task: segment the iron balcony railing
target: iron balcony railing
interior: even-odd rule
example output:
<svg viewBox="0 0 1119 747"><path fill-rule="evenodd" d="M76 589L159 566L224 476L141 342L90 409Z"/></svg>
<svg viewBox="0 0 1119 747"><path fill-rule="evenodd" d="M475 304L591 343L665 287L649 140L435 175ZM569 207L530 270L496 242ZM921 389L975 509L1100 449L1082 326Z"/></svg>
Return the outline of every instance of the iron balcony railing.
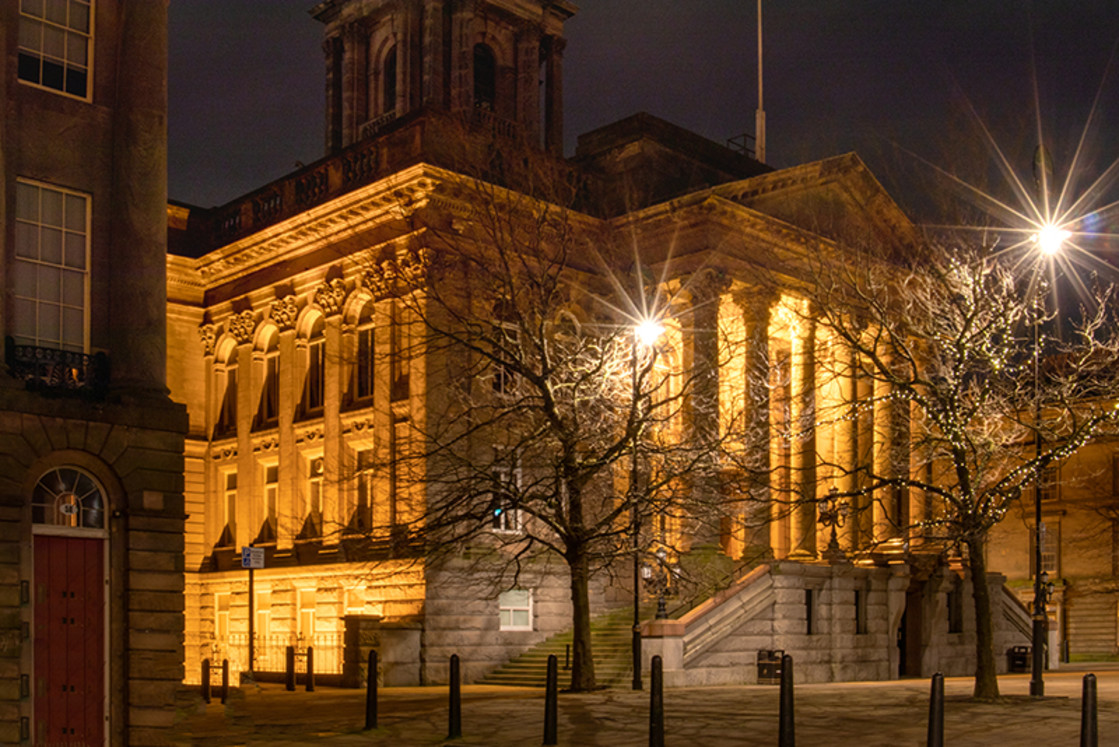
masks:
<svg viewBox="0 0 1119 747"><path fill-rule="evenodd" d="M28 389L53 392L85 394L99 397L105 393L109 382L109 358L104 352L92 354L18 344L9 335L5 340L5 359L9 375L25 382Z"/></svg>

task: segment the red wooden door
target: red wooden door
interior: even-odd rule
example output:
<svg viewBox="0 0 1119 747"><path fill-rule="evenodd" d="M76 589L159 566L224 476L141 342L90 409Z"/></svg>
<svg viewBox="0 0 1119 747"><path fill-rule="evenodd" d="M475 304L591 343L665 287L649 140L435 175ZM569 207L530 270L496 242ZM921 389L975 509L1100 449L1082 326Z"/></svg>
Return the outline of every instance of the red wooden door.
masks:
<svg viewBox="0 0 1119 747"><path fill-rule="evenodd" d="M36 744L67 745L104 745L104 602L103 539L38 535L34 539L35 588L34 603L34 676L33 701Z"/></svg>

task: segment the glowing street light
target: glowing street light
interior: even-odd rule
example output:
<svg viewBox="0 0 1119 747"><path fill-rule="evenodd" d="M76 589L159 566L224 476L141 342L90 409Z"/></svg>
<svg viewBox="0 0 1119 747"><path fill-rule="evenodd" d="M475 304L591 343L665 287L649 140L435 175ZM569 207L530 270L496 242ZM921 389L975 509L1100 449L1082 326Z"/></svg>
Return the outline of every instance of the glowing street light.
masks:
<svg viewBox="0 0 1119 747"><path fill-rule="evenodd" d="M1064 244L1070 237L1071 233L1059 226L1051 225L1044 225L1033 235L1033 239L1042 254L1047 257L1052 257L1058 254L1061 250Z"/></svg>
<svg viewBox="0 0 1119 747"><path fill-rule="evenodd" d="M639 611L641 580L640 543L640 513L637 498L639 474L638 445L638 428L634 426L632 438L631 455L630 489L631 493L633 548L633 594L632 665L633 669L632 690L642 690L640 613ZM639 346L650 348L665 331L663 326L656 318L646 318L634 325L634 334L631 352L631 395L633 399L633 409L636 417L638 393Z"/></svg>

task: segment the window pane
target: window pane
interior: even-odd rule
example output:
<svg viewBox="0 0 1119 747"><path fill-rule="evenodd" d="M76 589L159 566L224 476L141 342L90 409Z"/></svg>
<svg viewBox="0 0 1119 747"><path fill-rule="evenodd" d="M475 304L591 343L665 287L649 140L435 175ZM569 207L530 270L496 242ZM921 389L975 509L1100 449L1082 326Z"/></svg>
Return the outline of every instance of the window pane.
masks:
<svg viewBox="0 0 1119 747"><path fill-rule="evenodd" d="M84 323L82 309L64 308L62 314L63 319L61 341L63 348L78 351L84 350Z"/></svg>
<svg viewBox="0 0 1119 747"><path fill-rule="evenodd" d="M40 82L44 86L59 90L63 90L64 70L61 64L44 59L42 67L42 77Z"/></svg>
<svg viewBox="0 0 1119 747"><path fill-rule="evenodd" d="M56 264L62 264L62 232L57 229L44 227L40 233L40 259L45 262Z"/></svg>
<svg viewBox="0 0 1119 747"><path fill-rule="evenodd" d="M87 47L88 43L86 37L72 33L67 35L67 61L75 65L83 67L87 65Z"/></svg>
<svg viewBox="0 0 1119 747"><path fill-rule="evenodd" d="M45 16L47 20L61 25L65 25L67 21L67 0L46 0L45 5Z"/></svg>
<svg viewBox="0 0 1119 747"><path fill-rule="evenodd" d="M13 334L21 344L33 344L37 343L36 324L36 305L34 301L27 299L17 299L13 305L14 316L13 325Z"/></svg>
<svg viewBox="0 0 1119 747"><path fill-rule="evenodd" d="M59 227L63 225L63 193L52 189L41 189L41 219L44 224Z"/></svg>
<svg viewBox="0 0 1119 747"><path fill-rule="evenodd" d="M528 627L529 623L529 614L527 609L518 609L513 611L512 618L513 626L518 627Z"/></svg>
<svg viewBox="0 0 1119 747"><path fill-rule="evenodd" d="M15 226L15 252L16 256L34 259L38 259L38 230L36 226L20 222Z"/></svg>
<svg viewBox="0 0 1119 747"><path fill-rule="evenodd" d="M65 92L75 96L85 97L87 88L87 76L85 70L68 66L66 74Z"/></svg>
<svg viewBox="0 0 1119 747"><path fill-rule="evenodd" d="M42 28L41 22L24 18L20 20L19 31L19 46L28 50L37 51L41 50Z"/></svg>
<svg viewBox="0 0 1119 747"><path fill-rule="evenodd" d="M47 25L43 28L43 46L42 50L44 55L60 59L64 59L66 46L66 33L60 29Z"/></svg>
<svg viewBox="0 0 1119 747"><path fill-rule="evenodd" d="M78 269L85 269L86 242L84 235L72 233L65 234L65 255L63 264L67 267Z"/></svg>
<svg viewBox="0 0 1119 747"><path fill-rule="evenodd" d="M16 217L19 219L38 222L39 216L39 187L21 182L17 184L17 213Z"/></svg>
<svg viewBox="0 0 1119 747"><path fill-rule="evenodd" d="M37 273L36 266L26 262L18 261L13 263L13 290L16 296L19 296L30 299L37 297Z"/></svg>
<svg viewBox="0 0 1119 747"><path fill-rule="evenodd" d="M40 265L38 268L38 283L37 296L39 300L51 303L58 303L61 299L61 288L62 280L58 269Z"/></svg>
<svg viewBox="0 0 1119 747"><path fill-rule="evenodd" d="M62 271L62 284L63 290L62 299L65 304L75 307L80 308L84 306L85 289L85 276L83 272L67 271Z"/></svg>
<svg viewBox="0 0 1119 747"><path fill-rule="evenodd" d="M21 12L38 17L42 17L43 11L43 0L22 0L21 7Z"/></svg>
<svg viewBox="0 0 1119 747"><path fill-rule="evenodd" d="M88 4L77 0L70 0L70 7L69 24L70 28L83 32L88 33L89 29L89 8Z"/></svg>
<svg viewBox="0 0 1119 747"><path fill-rule="evenodd" d="M84 232L86 228L86 201L84 197L68 194L65 197L65 218L64 227L72 231Z"/></svg>
<svg viewBox="0 0 1119 747"><path fill-rule="evenodd" d="M61 339L60 330L61 322L59 306L48 304L38 304L38 336L41 344L50 346L58 343Z"/></svg>

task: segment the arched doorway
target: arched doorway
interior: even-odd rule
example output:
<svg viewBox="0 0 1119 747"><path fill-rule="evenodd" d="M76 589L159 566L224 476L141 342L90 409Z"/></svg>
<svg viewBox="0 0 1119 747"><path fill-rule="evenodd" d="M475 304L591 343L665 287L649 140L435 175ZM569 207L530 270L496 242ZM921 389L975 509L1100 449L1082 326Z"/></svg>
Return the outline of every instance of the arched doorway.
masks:
<svg viewBox="0 0 1119 747"><path fill-rule="evenodd" d="M34 744L101 745L105 743L106 701L106 541L105 514L107 503L105 491L90 474L73 466L53 467L39 478L32 493L34 587L32 615L34 632L34 680L32 688Z"/></svg>

